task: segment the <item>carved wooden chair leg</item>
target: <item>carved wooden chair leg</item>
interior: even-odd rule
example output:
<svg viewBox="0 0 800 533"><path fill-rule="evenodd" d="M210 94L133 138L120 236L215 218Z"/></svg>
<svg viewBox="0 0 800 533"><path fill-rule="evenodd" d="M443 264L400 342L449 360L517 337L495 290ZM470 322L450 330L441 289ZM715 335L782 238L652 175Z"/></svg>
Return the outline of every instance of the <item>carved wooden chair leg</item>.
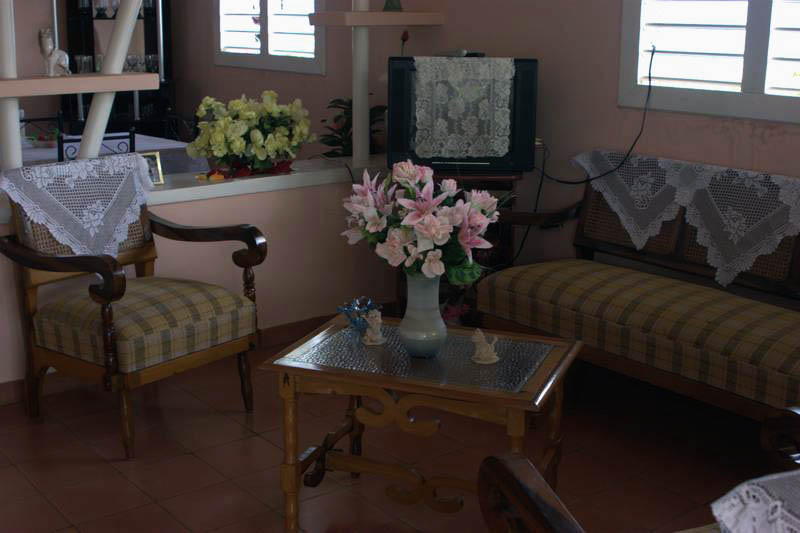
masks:
<svg viewBox="0 0 800 533"><path fill-rule="evenodd" d="M238 366L241 385L241 391L246 411L251 413L253 410L253 392L251 378L251 371L247 352L241 352L237 354Z"/></svg>
<svg viewBox="0 0 800 533"><path fill-rule="evenodd" d="M40 407L43 389L43 381L49 367L45 367L40 369L29 369L25 379L27 409L29 417L34 419L40 417Z"/></svg>
<svg viewBox="0 0 800 533"><path fill-rule="evenodd" d="M134 458L134 448L135 436L133 414L130 398L129 389L122 387L119 392L120 398L120 415L121 419L123 443L127 460Z"/></svg>

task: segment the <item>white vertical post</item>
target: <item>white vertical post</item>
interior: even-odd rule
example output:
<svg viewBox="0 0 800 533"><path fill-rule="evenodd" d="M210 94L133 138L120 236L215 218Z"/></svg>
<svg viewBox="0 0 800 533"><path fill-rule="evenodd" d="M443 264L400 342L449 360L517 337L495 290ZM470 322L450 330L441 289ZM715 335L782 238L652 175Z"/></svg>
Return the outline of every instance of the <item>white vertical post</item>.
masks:
<svg viewBox="0 0 800 533"><path fill-rule="evenodd" d="M353 30L352 43L352 73L353 125L352 129L353 141L353 165L358 166L367 166L370 150L369 110L369 27L355 26ZM369 0L352 0L353 11L369 11Z"/></svg>
<svg viewBox="0 0 800 533"><path fill-rule="evenodd" d="M121 0L107 52L104 56L102 74L121 74L141 5L142 0ZM96 93L93 97L89 114L82 138L78 158L82 159L96 157L99 153L116 93L111 92Z"/></svg>
<svg viewBox="0 0 800 533"><path fill-rule="evenodd" d="M22 167L22 154L19 115L19 102L17 98L1 98L0 103L0 162L2 170ZM13 0L0 0L0 78L17 78L15 31L15 24Z"/></svg>

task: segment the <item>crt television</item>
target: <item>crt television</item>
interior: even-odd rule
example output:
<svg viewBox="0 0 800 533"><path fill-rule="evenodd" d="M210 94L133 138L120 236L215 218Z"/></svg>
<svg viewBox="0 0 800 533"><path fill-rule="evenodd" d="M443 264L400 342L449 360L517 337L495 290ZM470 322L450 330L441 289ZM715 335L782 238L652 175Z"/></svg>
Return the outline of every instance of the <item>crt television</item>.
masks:
<svg viewBox="0 0 800 533"><path fill-rule="evenodd" d="M410 159L416 163L429 166L438 172L453 174L511 174L533 170L537 91L537 59L513 59L514 70L509 101L509 116L510 122L508 150L503 154L477 156L466 153L453 154L452 148L446 156L428 151L423 158L416 152L417 124L417 106L415 57L390 57L389 62L389 83L387 137L387 156L389 168L396 162ZM455 61L474 61L477 57L450 58ZM450 104L440 99L438 114L442 112L441 107Z"/></svg>

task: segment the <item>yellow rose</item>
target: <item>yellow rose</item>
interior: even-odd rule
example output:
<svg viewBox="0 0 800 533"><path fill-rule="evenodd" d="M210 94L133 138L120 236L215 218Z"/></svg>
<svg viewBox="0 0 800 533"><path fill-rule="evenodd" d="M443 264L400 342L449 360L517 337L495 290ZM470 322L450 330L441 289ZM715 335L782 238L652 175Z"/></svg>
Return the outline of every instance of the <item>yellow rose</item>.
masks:
<svg viewBox="0 0 800 533"><path fill-rule="evenodd" d="M236 155L241 155L244 153L246 146L245 140L240 137L232 140L230 144L230 150Z"/></svg>
<svg viewBox="0 0 800 533"><path fill-rule="evenodd" d="M254 129L250 131L250 139L253 144L257 146L261 146L264 142L264 138L262 133L259 129Z"/></svg>
<svg viewBox="0 0 800 533"><path fill-rule="evenodd" d="M216 146L225 144L225 135L223 131L217 130L211 134L210 141L212 145Z"/></svg>

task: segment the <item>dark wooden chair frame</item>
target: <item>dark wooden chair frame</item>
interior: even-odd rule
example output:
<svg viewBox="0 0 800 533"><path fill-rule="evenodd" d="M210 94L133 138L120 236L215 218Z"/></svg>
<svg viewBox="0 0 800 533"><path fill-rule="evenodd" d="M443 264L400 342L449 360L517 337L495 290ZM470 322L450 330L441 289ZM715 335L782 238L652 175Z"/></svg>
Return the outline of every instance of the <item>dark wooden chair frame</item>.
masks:
<svg viewBox="0 0 800 533"><path fill-rule="evenodd" d="M584 531L532 463L520 453L486 457L480 465L478 479L478 495L481 509L487 529L492 532L517 532L578 533ZM769 451L774 472L786 471L800 468L800 408L790 408L781 411L781 415L767 422L772 431L765 432L764 448Z"/></svg>
<svg viewBox="0 0 800 533"><path fill-rule="evenodd" d="M580 533L584 531L535 467L525 456L518 454L508 454L501 456L490 456L484 459L480 465L478 477L478 496L482 513L487 530L491 532L526 533Z"/></svg>
<svg viewBox="0 0 800 533"><path fill-rule="evenodd" d="M123 441L127 458L134 457L134 426L129 390L190 369L236 354L244 404L248 412L253 411L253 398L248 351L256 347L258 337L256 333L130 373L120 373L112 304L124 297L126 285L125 265L134 264L137 277L153 276L156 256L155 243L151 240L142 247L121 252L116 259L108 255L58 256L45 255L20 244L15 237L2 237L0 241L0 252L21 266L25 323L27 344L26 400L29 416L39 417L43 380L50 366L65 374L104 385L105 389L119 392ZM104 367L99 365L37 346L34 341L32 320L37 308L37 287L87 273L99 274L103 281L89 286L89 296L100 305L103 327ZM198 242L240 241L248 246L231 254L234 264L243 269L244 295L255 303L256 293L253 268L263 262L267 255L267 241L258 229L250 225L239 225L219 227L192 227L176 224L148 212L143 207L142 222L148 224L153 234L172 240ZM13 220L19 234L20 222L16 214Z"/></svg>
<svg viewBox="0 0 800 533"><path fill-rule="evenodd" d="M598 253L618 257L667 269L691 277L702 284L714 279L715 270L709 266L690 261L684 255L692 228L685 223L683 209L673 222L665 223L662 233L668 240L669 253L657 253L647 248L638 252L634 247L593 237L587 232L587 213L600 202L608 209L601 194L587 186L583 200L559 211L535 213L501 211L500 223L543 228L558 226L579 219L574 241L578 258L593 260ZM758 421L782 417L782 410L691 379L585 345L579 356L582 360L725 409ZM741 273L727 291L736 293L741 288L800 302L800 238L787 238L785 245L789 247L790 262L787 277L782 280L770 279L751 272ZM548 334L499 317L483 313L479 319L485 328L536 334ZM629 240L625 234L622 240Z"/></svg>
<svg viewBox="0 0 800 533"><path fill-rule="evenodd" d="M136 137L135 128L131 127L127 133L111 133L105 134L102 140L102 146L115 154L132 153L136 151ZM57 142L57 157L59 162L63 162L69 160L74 160L78 155L79 146L82 138L82 135L65 135L63 132L58 135ZM117 141L116 147L110 144Z"/></svg>

